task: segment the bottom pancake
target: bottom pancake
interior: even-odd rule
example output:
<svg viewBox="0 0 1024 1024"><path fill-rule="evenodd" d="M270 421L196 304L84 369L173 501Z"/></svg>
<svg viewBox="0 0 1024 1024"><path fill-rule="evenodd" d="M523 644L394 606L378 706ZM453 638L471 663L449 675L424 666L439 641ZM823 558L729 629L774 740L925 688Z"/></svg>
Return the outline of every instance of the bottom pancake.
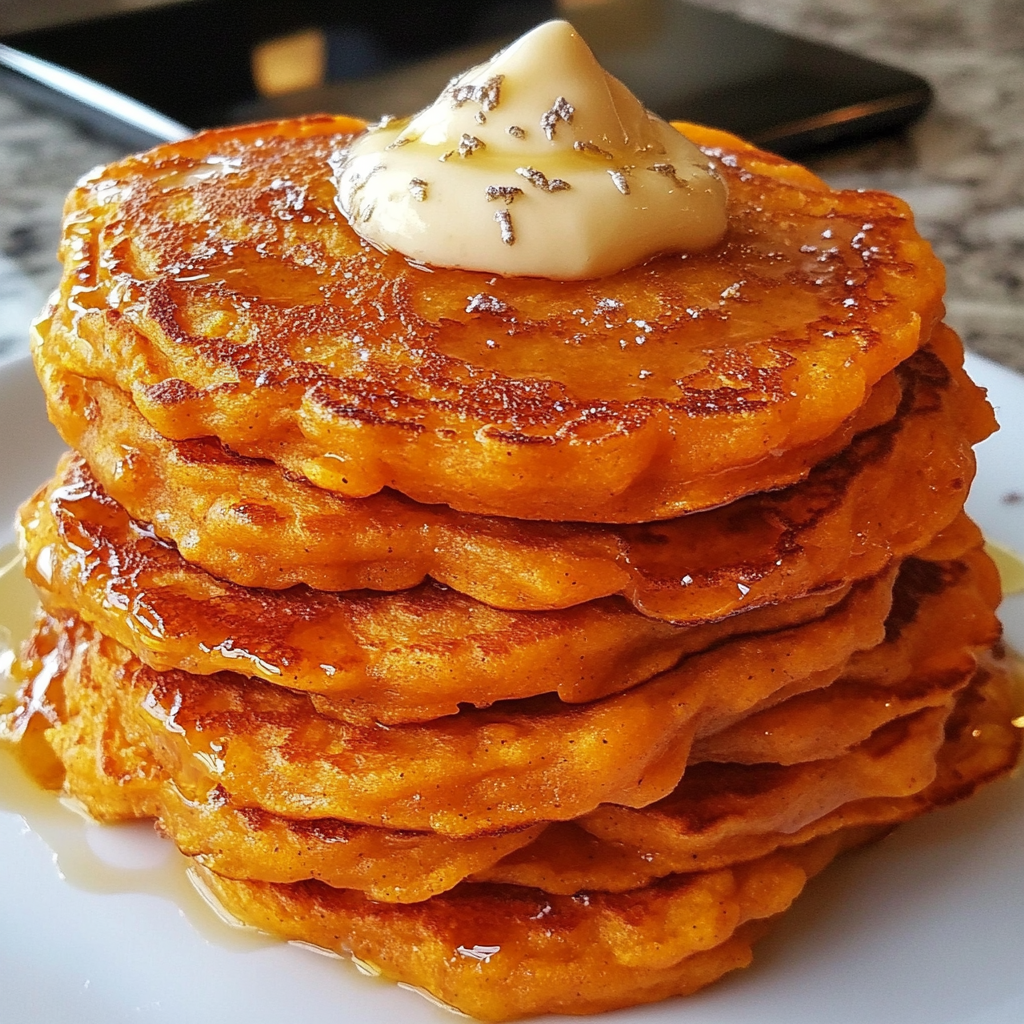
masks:
<svg viewBox="0 0 1024 1024"><path fill-rule="evenodd" d="M687 994L750 962L752 941L762 934L764 921L786 910L808 880L844 848L875 837L877 829L835 835L731 869L671 877L644 888L616 894L597 893L559 896L520 886L465 883L428 901L409 905L375 903L360 893L310 882L287 885L229 880L204 869L201 876L222 906L237 919L290 940L304 941L348 956L391 979L425 990L434 998L482 1020L502 1021L539 1013L592 1013Z"/></svg>
<svg viewBox="0 0 1024 1024"><path fill-rule="evenodd" d="M1008 672L996 665L982 670L957 707L936 780L919 795L866 806L831 832L730 868L671 876L627 892L554 895L526 886L471 882L415 905L376 903L363 894L310 881L288 885L226 879L207 869L201 874L213 895L238 919L291 940L302 941L352 957L389 978L420 988L449 1005L484 1020L505 1020L545 1012L590 1013L687 994L750 962L752 942L763 933L767 920L785 910L810 878L843 850L884 834L893 823L971 794L980 785L1010 770L1020 755L1020 731L1012 726L1013 703Z"/></svg>

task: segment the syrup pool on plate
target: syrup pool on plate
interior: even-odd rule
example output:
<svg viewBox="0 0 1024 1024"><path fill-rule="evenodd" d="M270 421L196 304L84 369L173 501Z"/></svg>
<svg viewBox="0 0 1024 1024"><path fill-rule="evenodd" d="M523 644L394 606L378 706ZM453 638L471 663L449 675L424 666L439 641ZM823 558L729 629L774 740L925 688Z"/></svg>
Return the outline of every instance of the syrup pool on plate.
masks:
<svg viewBox="0 0 1024 1024"><path fill-rule="evenodd" d="M96 893L142 893L166 898L178 906L194 927L210 941L239 948L278 944L276 940L234 920L215 902L185 858L172 843L159 837L149 821L107 826L94 821L74 799L41 787L23 766L8 744L0 742L0 811L21 815L27 826L53 851L55 867L64 881L77 888ZM4 710L15 688L10 673L18 646L30 631L37 602L35 592L23 575L20 555L14 545L0 548L0 709Z"/></svg>
<svg viewBox="0 0 1024 1024"><path fill-rule="evenodd" d="M220 905L189 861L171 842L158 836L150 820L113 825L96 822L75 799L40 785L0 735L0 811L20 815L28 829L40 837L53 853L55 867L64 882L84 891L96 893L134 893L162 897L174 903L200 935L215 945L240 950L282 945L281 940L237 920ZM7 711L16 686L10 672L20 645L30 632L38 602L35 591L24 576L21 556L15 545L0 547L0 714ZM350 954L348 958L360 973L390 986L377 966ZM439 1008L464 1017L425 990L400 982L398 987L414 993ZM330 958L343 959L336 952L299 941L286 943Z"/></svg>

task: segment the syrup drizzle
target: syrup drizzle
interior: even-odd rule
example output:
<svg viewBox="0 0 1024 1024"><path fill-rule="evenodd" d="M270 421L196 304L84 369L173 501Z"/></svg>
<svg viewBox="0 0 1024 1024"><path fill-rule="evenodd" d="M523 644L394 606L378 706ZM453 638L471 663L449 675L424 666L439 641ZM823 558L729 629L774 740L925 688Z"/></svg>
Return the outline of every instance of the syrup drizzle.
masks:
<svg viewBox="0 0 1024 1024"><path fill-rule="evenodd" d="M282 940L234 918L210 891L191 862L171 842L159 836L149 821L104 825L91 818L79 801L39 785L0 735L0 812L19 816L53 853L54 864L61 880L81 890L101 894L143 894L161 897L173 903L202 938L218 946L244 951L279 945ZM22 558L15 545L0 546L0 713L7 710L16 687L10 673L18 648L30 631L38 601L34 590L22 572ZM386 986L391 985L379 968L349 953L347 957L360 972ZM339 953L297 940L286 944L325 956L345 960ZM466 1016L418 987L401 985L456 1016Z"/></svg>
<svg viewBox="0 0 1024 1024"><path fill-rule="evenodd" d="M32 779L7 744L0 742L0 813L18 814L52 851L60 879L83 891L105 894L137 893L160 896L172 902L202 937L215 944L239 950L256 949L278 944L280 940L236 919L218 902L189 861L170 842L159 837L147 821L113 825L97 823L75 799L43 788ZM22 572L22 559L15 545L0 547L0 712L6 711L14 688L10 673L18 647L30 632L37 596ZM997 564L1006 595L1024 591L1024 560L1007 548L989 541L985 548ZM1024 711L1024 658L1014 650L1006 650L1018 694L1018 706ZM435 1006L457 1016L467 1016L419 987L399 983L398 987L417 993ZM378 967L349 954L348 958L360 972L387 985ZM344 959L335 951L292 940L290 945L333 958ZM1024 713L1012 723L1024 729Z"/></svg>
<svg viewBox="0 0 1024 1024"><path fill-rule="evenodd" d="M51 849L60 879L83 891L107 894L140 893L162 897L174 903L204 939L236 949L252 949L277 944L277 940L234 919L217 903L188 861L170 842L158 836L149 821L112 825L98 824L74 798L40 787L7 744L0 741L0 813L16 814ZM37 601L35 593L21 571L21 558L14 546L0 547L0 711L10 701L14 687L10 672L18 646L29 634Z"/></svg>

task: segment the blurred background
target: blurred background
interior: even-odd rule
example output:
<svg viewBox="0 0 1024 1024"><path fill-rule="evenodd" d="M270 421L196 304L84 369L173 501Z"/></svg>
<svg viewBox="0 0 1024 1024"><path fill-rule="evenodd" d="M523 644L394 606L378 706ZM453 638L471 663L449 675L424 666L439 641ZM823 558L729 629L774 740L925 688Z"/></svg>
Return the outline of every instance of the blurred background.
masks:
<svg viewBox="0 0 1024 1024"><path fill-rule="evenodd" d="M1 0L0 41L41 54L58 64L76 64L191 126L320 108L366 116L410 112L429 100L449 77L555 10L575 21L602 58L606 57L588 30L598 7L614 7L615 18L601 29L613 50L640 32L655 8L663 14L677 0L454 0L406 4L397 18L384 0L332 0L319 5L336 19L341 7L350 15L345 31L324 31L300 20L289 2L248 7L243 0L99 0ZM1024 372L1024 0L694 0L701 7L844 50L922 77L931 87L935 101L911 128L831 147L828 127L804 133L802 159L838 188L882 188L906 198L948 270L948 317L973 349ZM131 144L87 128L0 77L0 363L27 352L27 326L58 278L54 256L64 195L82 173L127 152ZM692 96L684 115L717 121L756 136L757 107L766 79L745 91L725 88L737 66L755 64L780 45L778 38L748 34L746 49L727 61L705 44L686 54L685 46L644 55L649 103L661 113L675 114L661 69L671 66L676 79L699 72L721 78L714 105L701 107ZM222 32L180 32L182 11L215 4L234 13ZM113 13L151 27L137 49L109 46ZM794 60L822 64L839 79L843 60L794 43ZM890 93L909 96L913 80L881 69ZM798 102L797 77L789 68L793 88L777 94L774 103ZM820 77L803 82L804 93L828 93L830 82ZM179 75L181 46L191 47L190 75ZM794 148L783 138L761 136L767 148ZM610 70L627 78L628 54ZM178 80L173 96L159 91L169 78ZM131 74L142 66L150 76L142 84Z"/></svg>

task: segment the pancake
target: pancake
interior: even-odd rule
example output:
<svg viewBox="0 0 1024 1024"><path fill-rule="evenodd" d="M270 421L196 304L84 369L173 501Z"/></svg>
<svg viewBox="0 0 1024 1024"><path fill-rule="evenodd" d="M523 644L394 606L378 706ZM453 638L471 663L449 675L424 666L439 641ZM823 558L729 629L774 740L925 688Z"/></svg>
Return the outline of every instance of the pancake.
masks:
<svg viewBox="0 0 1024 1024"><path fill-rule="evenodd" d="M222 582L184 561L169 543L157 539L147 525L136 523L102 491L79 457L66 456L53 481L22 508L20 523L28 574L50 607L71 609L155 669L208 674L227 669L255 678L325 696L318 709L360 725L427 720L458 712L460 705L486 706L497 701L551 692L572 703L597 699L628 688L674 666L680 659L740 635L770 632L817 619L842 602L851 588L835 588L784 604L766 606L707 625L679 626L641 616L619 599L603 599L563 610L535 613L495 610L431 582L397 594L358 592L327 594L300 586L283 591L257 591ZM888 609L880 604L875 621L880 624Z"/></svg>
<svg viewBox="0 0 1024 1024"><path fill-rule="evenodd" d="M643 810L606 804L573 823L551 825L538 840L478 874L477 879L527 885L562 893L638 887L675 872L712 870L755 858L847 828L898 823L969 796L982 785L1007 773L1020 761L1022 732L1010 724L1020 705L1004 663L987 656L969 686L961 693L953 710L932 708L888 724L852 752L830 762L810 762L797 766L704 764L691 766L674 793ZM877 796L851 799L819 814L851 780L850 794L877 786Z"/></svg>
<svg viewBox="0 0 1024 1024"><path fill-rule="evenodd" d="M609 799L639 807L671 792L683 773L692 736L703 718L714 719L759 701L797 676L810 688L825 685L839 676L851 650L880 640L892 583L886 578L822 620L748 640L741 683L724 696L713 687L722 665L735 667L738 651L713 650L622 694L581 705L565 705L552 696L510 702L425 723L360 728L319 714L307 696L230 673L199 677L179 670L156 672L73 616L43 621L39 632L66 637L73 654L64 682L70 699L88 701L95 708L116 704L127 742L152 751L167 774L192 788L221 784L235 802L295 818L333 817L397 829L432 830L458 837L572 818ZM879 633L863 632L864 610Z"/></svg>
<svg viewBox="0 0 1024 1024"><path fill-rule="evenodd" d="M64 373L52 363L47 342L36 353L52 418L67 441L83 454L105 491L163 538L173 540L185 559L244 586L282 588L303 582L321 589L401 589L419 583L426 575L488 604L511 609L542 609L576 605L609 594L620 594L646 615L686 623L707 622L750 608L779 603L879 571L890 559L912 553L958 515L975 467L970 445L993 429L991 409L960 367L962 348L953 333L942 327L933 340L934 355L920 352L899 371L905 399L895 420L861 436L842 455L814 470L804 485L745 499L720 509L657 524L617 527L515 522L417 506L389 493L357 501L340 499L282 474L267 463L243 460L206 441L173 444L156 435L121 392Z"/></svg>
<svg viewBox="0 0 1024 1024"><path fill-rule="evenodd" d="M159 829L196 861L228 877L277 882L317 879L337 888L355 888L384 901L415 902L448 889L475 872L478 879L529 885L568 895L584 889L623 891L675 871L704 868L687 860L669 868L647 855L643 841L632 848L610 846L584 831L591 817L601 821L606 804L576 824L541 825L511 833L458 841L427 832L400 832L329 819L304 822L273 815L255 808L234 806L220 787L186 795L143 748L125 743L115 707L95 707L76 699L73 709L60 708L61 727L50 736L64 768L62 787L100 821L119 821L155 817ZM690 768L673 794L658 804L652 828L663 827L664 805L686 808L688 845L683 856L720 866L764 854L764 837L794 830L853 800L913 794L931 782L947 710L930 709L888 725L851 752L831 761L789 767L704 765ZM722 860L721 849L728 845L738 850L732 861ZM751 842L755 852L743 856L743 840ZM49 687L62 685L58 675Z"/></svg>
<svg viewBox="0 0 1024 1024"><path fill-rule="evenodd" d="M958 698L951 715L945 720L945 740L938 752L935 779L919 793L893 799L881 797L852 801L802 824L798 815L788 829L755 835L751 812L764 814L764 785L778 784L772 799L785 799L785 779L800 779L804 772L814 772L816 761L794 767L702 764L691 766L672 795L640 810L606 804L571 825L556 827L585 828L600 845L593 847L588 877L577 876L581 889L612 872L620 879L626 877L627 859L621 851L643 851L643 858L633 856L630 866L638 886L672 871L713 869L746 857L757 857L783 846L803 843L839 828L884 822L895 823L971 796L981 785L1007 773L1021 758L1021 731L1010 724L1020 710L1020 693L1015 691L1005 663L986 655L976 676ZM863 744L863 750L876 752L910 723L927 730L941 708L900 719L879 731ZM535 880L565 868L560 862L545 868L543 858L535 856L529 877ZM511 854L493 877L511 879L524 859ZM887 768L885 759L873 763Z"/></svg>
<svg viewBox="0 0 1024 1024"><path fill-rule="evenodd" d="M329 948L393 979L422 988L444 1002L484 1020L501 1020L545 1012L592 1012L689 993L750 960L750 942L763 930L745 931L743 921L764 921L785 909L810 877L842 850L885 834L892 824L970 795L981 785L1008 772L1020 757L1021 735L1008 721L1015 710L1005 671L985 674L950 724L949 739L940 755L940 777L918 795L855 803L848 817L821 837L801 841L756 860L715 871L672 875L646 886L619 893L552 894L523 886L465 882L449 892L410 906L369 901L363 894L312 882L284 885L227 879L207 870L202 876L212 893L238 918L286 938Z"/></svg>
<svg viewBox="0 0 1024 1024"><path fill-rule="evenodd" d="M896 588L896 626L881 622L890 603L890 581L882 578L818 621L762 636L743 638L685 660L679 667L619 695L580 705L564 705L552 696L509 702L422 724L361 728L320 715L307 696L229 673L200 677L178 670L155 673L115 642L101 636L71 614L41 622L36 643L51 648L62 642L73 651L64 681L69 697L100 707L114 703L127 741L152 752L163 769L180 784L203 791L219 783L235 803L302 820L329 817L397 829L432 830L458 838L580 816L606 801L641 807L669 794L684 774L694 737L709 744L727 742L749 711L760 707L775 694L820 690L841 677L857 655L889 634L889 657L908 672L902 684L891 673L885 684L919 689L939 660L973 662L968 636L981 648L993 639L991 563L980 553L940 573L939 585L910 612ZM951 618L969 624L959 629L937 630ZM864 609L879 632L864 633ZM803 760L827 756L810 751Z"/></svg>
<svg viewBox="0 0 1024 1024"><path fill-rule="evenodd" d="M963 775L956 766L970 758L982 759L973 776L995 777L1015 760L1020 735L1007 725L1014 712L1002 664L988 659L958 703L949 722L949 708L929 708L887 724L854 749L832 760L793 765L692 765L671 795L641 811L606 804L575 822L459 841L428 833L398 832L333 820L295 821L231 803L221 786L186 795L145 749L127 741L113 704L92 706L73 690L70 704L63 697L64 674L73 656L69 644L47 671L47 699L60 726L46 735L37 731L32 761L38 765L53 745L60 754L61 775L47 781L81 800L93 816L106 822L152 816L181 849L206 866L230 877L289 882L313 877L334 886L364 890L374 899L412 903L449 888L476 870L478 880L517 883L568 895L583 890L625 891L674 872L720 868L851 825L902 820L928 806L956 798ZM880 799L913 795L928 786L927 794L915 802Z"/></svg>
<svg viewBox="0 0 1024 1024"><path fill-rule="evenodd" d="M993 645L1002 633L994 611L1002 595L997 570L990 558L980 549L958 561L943 564L910 560L901 574L899 592L887 622L885 643L853 655L845 667L842 678L826 689L802 694L771 707L736 716L741 719L714 734L699 738L691 751L691 761L713 760L727 762L792 764L814 757L836 756L897 715L902 716L924 707L949 706L974 673L976 653Z"/></svg>
<svg viewBox="0 0 1024 1024"><path fill-rule="evenodd" d="M483 1019L506 1019L541 1012L590 1012L696 990L693 975L702 949L720 950L716 965L721 972L728 941L723 935L744 921L768 917L766 903L793 899L805 880L841 850L884 834L895 823L969 796L980 786L1008 772L1020 757L1021 733L1009 723L1016 707L1006 672L996 665L982 671L947 725L947 740L940 749L938 775L929 787L907 796L854 801L798 832L770 837L778 848L761 858L717 870L678 874L619 893L583 891L564 896L521 885L464 882L449 892L413 906L373 903L359 893L312 882L284 885L226 879L207 870L204 881L232 914L269 931L353 956L388 977L425 988L443 1001ZM730 966L743 966L750 956L741 925L742 950ZM494 947L493 953L474 962L468 951ZM746 902L756 891L764 902L757 911ZM726 928L707 931L712 913ZM698 898L687 904L676 901L687 891ZM648 811L625 812L642 823ZM642 842L651 833L641 825ZM680 857L678 846L668 856Z"/></svg>
<svg viewBox="0 0 1024 1024"><path fill-rule="evenodd" d="M478 513L526 519L637 522L668 518L798 480L836 446L824 445L863 405L872 387L926 341L941 314L942 270L902 201L877 192L834 192L807 171L719 131L680 126L716 163L729 188L729 229L722 243L707 252L665 256L595 281L557 282L415 266L395 252L382 253L358 238L337 210L329 160L363 125L345 117L315 117L213 131L121 161L82 180L66 202L61 292L42 327L61 367L121 388L162 435L175 439L216 437L242 455L269 459L323 488L360 498L390 487L416 500Z"/></svg>
<svg viewBox="0 0 1024 1024"><path fill-rule="evenodd" d="M314 877L334 886L364 890L371 899L414 903L450 888L476 871L491 866L512 851L531 842L544 830L544 825L468 839L452 839L435 833L389 830L332 819L294 820L231 803L223 789L200 782L199 788L174 781L145 747L127 740L115 703L104 704L73 688L65 703L62 672L57 670L47 686L47 697L59 726L35 730L19 744L22 759L38 777L39 766L52 766L40 780L47 788L64 790L94 819L107 823L153 818L159 831L171 838L182 852L227 875L291 882Z"/></svg>
<svg viewBox="0 0 1024 1024"><path fill-rule="evenodd" d="M936 753L941 746L948 709L929 709L888 724L862 744L837 758L791 766L706 764L690 766L675 792L648 808L634 810L606 804L575 822L551 824L537 840L508 854L501 862L477 871L472 880L524 885L567 896L582 891L627 891L673 873L710 870L745 862L838 830L859 805L891 796L893 807L903 807L902 800L925 789L936 775ZM602 832L631 834L631 841L602 838ZM246 877L227 871L230 877Z"/></svg>
<svg viewBox="0 0 1024 1024"><path fill-rule="evenodd" d="M749 964L751 941L765 929L744 927L745 922L762 922L788 908L810 876L821 870L842 848L874 838L874 830L860 830L718 872L675 876L627 893L559 896L524 887L466 883L423 903L401 905L370 902L363 894L308 881L289 885L230 880L201 869L201 878L230 915L284 938L305 942L352 957L363 969L425 990L436 998L481 1020L503 1020L546 1012L591 1013L693 992L730 970Z"/></svg>

